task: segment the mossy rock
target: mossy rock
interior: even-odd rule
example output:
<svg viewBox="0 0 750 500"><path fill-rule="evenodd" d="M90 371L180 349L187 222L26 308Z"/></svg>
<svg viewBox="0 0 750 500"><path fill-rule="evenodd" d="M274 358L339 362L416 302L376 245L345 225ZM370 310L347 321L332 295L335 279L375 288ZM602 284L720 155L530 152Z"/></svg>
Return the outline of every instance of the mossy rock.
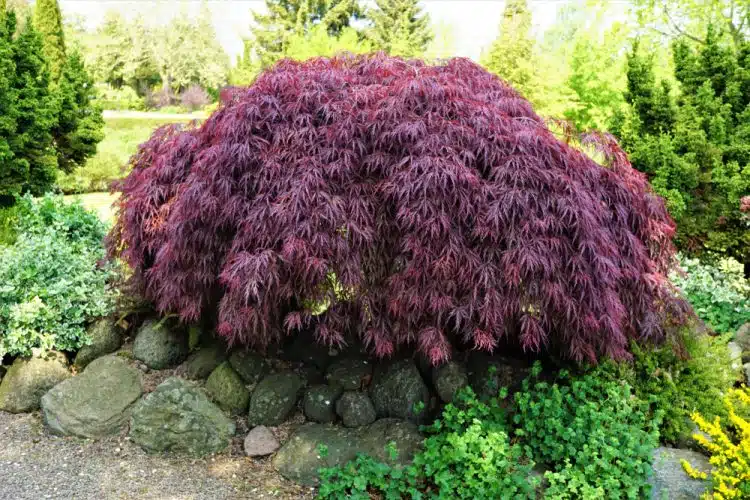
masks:
<svg viewBox="0 0 750 500"><path fill-rule="evenodd" d="M43 395L53 387L71 376L67 366L67 360L63 354L55 352L50 352L28 358L17 358L7 371L0 384L0 410L12 413L30 412L39 409Z"/></svg>
<svg viewBox="0 0 750 500"><path fill-rule="evenodd" d="M248 415L248 421L250 426L264 425L269 426L276 426L281 424L290 416L296 405L301 391L305 384L302 378L291 372L284 372L268 376L258 383L251 397Z"/></svg>
<svg viewBox="0 0 750 500"><path fill-rule="evenodd" d="M215 369L208 378L205 385L206 391L213 401L217 403L221 408L232 413L238 414L247 411L250 395L239 375L234 371L228 362L224 362Z"/></svg>

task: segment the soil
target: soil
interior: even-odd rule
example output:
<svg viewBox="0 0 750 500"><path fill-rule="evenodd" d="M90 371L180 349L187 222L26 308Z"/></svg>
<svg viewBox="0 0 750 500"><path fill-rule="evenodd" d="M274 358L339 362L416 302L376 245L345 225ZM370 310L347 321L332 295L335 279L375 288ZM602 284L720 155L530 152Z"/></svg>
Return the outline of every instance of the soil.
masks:
<svg viewBox="0 0 750 500"><path fill-rule="evenodd" d="M313 499L315 491L308 487L303 487L284 479L272 467L271 458L255 459L244 456L242 444L247 429L242 418L238 419L237 435L228 453L202 459L148 454L127 439L126 433L97 441L51 435L44 426L39 413L17 415L0 412L0 499L17 500L60 499L167 499L171 500L228 499ZM298 425L303 420L299 414L283 426L273 430L282 441L290 434L290 427Z"/></svg>

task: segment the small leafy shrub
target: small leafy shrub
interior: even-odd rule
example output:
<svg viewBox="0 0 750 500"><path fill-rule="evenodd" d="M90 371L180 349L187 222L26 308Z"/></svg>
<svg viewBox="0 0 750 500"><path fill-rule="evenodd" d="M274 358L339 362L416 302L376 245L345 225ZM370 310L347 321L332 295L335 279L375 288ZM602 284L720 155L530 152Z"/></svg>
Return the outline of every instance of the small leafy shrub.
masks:
<svg viewBox="0 0 750 500"><path fill-rule="evenodd" d="M182 107L191 112L199 110L211 103L211 97L200 85L193 85L183 91L180 97L180 100Z"/></svg>
<svg viewBox="0 0 750 500"><path fill-rule="evenodd" d="M108 110L131 110L140 111L145 110L145 103L143 98L130 86L123 86L119 88L115 88L105 84L97 84L97 97L96 101L101 109Z"/></svg>
<svg viewBox="0 0 750 500"><path fill-rule="evenodd" d="M545 496L552 498L646 498L648 491L647 479L651 472L652 451L658 446L658 428L660 415L652 416L647 407L634 396L628 383L612 381L590 372L573 378L564 371L560 372L558 380L553 383L537 380L542 368L538 363L533 367L531 376L524 381L522 390L515 394L516 413L513 418L516 425L516 438L522 441L527 454L534 460L545 464L552 469L546 476L550 483Z"/></svg>
<svg viewBox="0 0 750 500"><path fill-rule="evenodd" d="M738 375L732 368L731 355L727 346L729 336L716 337L705 334L697 334L686 327L678 333L679 338L658 347L635 345L631 348L634 355L632 363L604 364L595 370L596 375L613 381L624 380L632 387L635 395L650 406L652 415L661 414L660 437L665 443L678 444L688 439L691 432L690 415L695 411L710 417L726 415L723 398L736 382Z"/></svg>
<svg viewBox="0 0 750 500"><path fill-rule="evenodd" d="M685 273L673 273L671 279L683 292L698 316L716 331L722 333L733 333L741 326L750 321L750 282L745 278L742 264L730 258L721 259L714 265L701 263L698 259L682 258L679 263Z"/></svg>
<svg viewBox="0 0 750 500"><path fill-rule="evenodd" d="M727 412L726 420L716 417L711 421L696 413L692 416L700 429L707 435L695 434L694 439L711 454L710 461L713 467L711 474L712 490L704 495L705 499L725 500L750 498L750 390L744 387L740 389L732 389L723 399ZM693 477L702 477L686 467L687 472L693 472Z"/></svg>
<svg viewBox="0 0 750 500"><path fill-rule="evenodd" d="M448 358L452 340L459 339L478 349L491 350L502 339L536 352L549 347L574 360L627 359L630 340L662 341L665 318L684 319L689 306L674 294L665 274L672 264L674 227L660 198L652 192L644 176L631 168L624 153L606 136L596 137L608 163L601 166L551 133L526 100L497 77L464 58L433 66L379 54L281 62L257 78L250 89L225 91L224 105L199 127L159 129L131 160L132 171L122 184L118 221L110 238L112 255L122 257L133 270L133 285L162 312L176 313L186 322L217 318L216 330L233 343L263 345L309 328L320 342L337 344L352 330L380 357L402 346L415 346L434 363ZM305 304L327 303L327 312L316 317ZM330 275L347 291L338 301Z"/></svg>
<svg viewBox="0 0 750 500"><path fill-rule="evenodd" d="M5 355L29 355L34 348L75 351L87 342L85 327L89 322L110 312L112 305L112 292L106 287L112 271L99 265L105 254L102 241L106 231L103 224L92 214L76 203L66 204L61 197L46 196L38 200L27 197L20 199L15 214L15 241L7 246L0 246L0 358Z"/></svg>
<svg viewBox="0 0 750 500"><path fill-rule="evenodd" d="M521 447L510 443L506 416L497 398L488 403L480 402L469 388L460 393L455 404L447 405L441 417L425 430L429 435L424 442L424 449L416 455L412 463L405 467L394 467L362 455L345 466L321 470L321 484L318 499L371 499L371 493L379 493L384 499L421 498L490 499L507 498L535 498L535 488L538 482L530 473L534 463L524 458Z"/></svg>
<svg viewBox="0 0 750 500"><path fill-rule="evenodd" d="M146 93L144 100L147 108L150 109L160 109L169 106L176 105L179 101L178 97L170 88L166 86L156 90L149 89Z"/></svg>

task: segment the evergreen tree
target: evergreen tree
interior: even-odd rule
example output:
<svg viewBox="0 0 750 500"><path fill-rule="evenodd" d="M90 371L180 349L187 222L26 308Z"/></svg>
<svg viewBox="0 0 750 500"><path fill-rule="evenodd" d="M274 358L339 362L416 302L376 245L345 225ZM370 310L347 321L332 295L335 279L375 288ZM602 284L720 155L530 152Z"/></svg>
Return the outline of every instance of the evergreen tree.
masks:
<svg viewBox="0 0 750 500"><path fill-rule="evenodd" d="M0 206L7 206L13 203L15 195L20 194L28 175L27 171L19 170L20 165L16 161L9 141L15 134L16 129L15 110L16 97L11 78L15 73L15 64L13 60L12 34L15 29L15 16L1 11L0 16Z"/></svg>
<svg viewBox="0 0 750 500"><path fill-rule="evenodd" d="M368 16L372 21L373 25L368 34L376 49L385 51L392 55L407 57L415 57L424 54L434 35L430 27L430 20L428 15L422 12L419 0L375 0L376 8L369 11Z"/></svg>
<svg viewBox="0 0 750 500"><path fill-rule="evenodd" d="M65 46L63 25L61 11L57 0L36 0L36 4L34 14L34 21L36 28L42 36L44 43L44 54L50 68L52 83L58 82L62 75L67 60Z"/></svg>
<svg viewBox="0 0 750 500"><path fill-rule="evenodd" d="M92 80L86 71L81 54L74 50L68 58L63 70L57 89L57 103L58 109L57 122L53 130L53 134L58 157L59 168L65 172L70 172L95 153L97 144L103 139L103 129L104 123L100 109L94 105L95 89Z"/></svg>
<svg viewBox="0 0 750 500"><path fill-rule="evenodd" d="M125 82L125 69L127 62L127 54L132 46L125 20L117 11L111 10L106 13L103 24L96 31L97 44L93 61L92 69L98 81L105 82L116 88L120 88Z"/></svg>
<svg viewBox="0 0 750 500"><path fill-rule="evenodd" d="M253 12L254 26L252 30L253 38L253 50L260 66L264 68L270 66L282 57L292 36L298 36L306 34L315 26L321 25L330 35L338 37L344 27L348 26L352 18L360 16L362 11L357 0L265 0L267 13L261 14Z"/></svg>
<svg viewBox="0 0 750 500"><path fill-rule="evenodd" d="M507 81L528 99L534 102L537 91L538 81L534 59L534 42L530 34L532 17L529 9L527 0L507 0L500 27L500 33L488 52L482 59L482 64L489 70Z"/></svg>
<svg viewBox="0 0 750 500"><path fill-rule="evenodd" d="M13 77L16 117L16 129L10 143L15 157L14 161L18 164L16 170L28 173L22 190L39 196L53 187L56 178L57 160L51 130L56 120L56 109L49 85L49 71L42 55L43 42L32 23L27 23L15 39L13 45L13 55L15 70Z"/></svg>
<svg viewBox="0 0 750 500"><path fill-rule="evenodd" d="M699 255L709 251L732 256L745 263L746 270L750 270L750 235L741 212L741 198L750 195L750 59L750 44L736 46L733 38L709 26L704 44L696 44L684 37L678 40L673 48L675 73L681 92L678 98L673 97L669 86L654 79L652 59L642 54L637 44L628 59L628 89L625 95L629 110L614 121L612 129L630 155L633 165L647 174L656 191L666 198L669 209L678 224L677 243L684 252Z"/></svg>

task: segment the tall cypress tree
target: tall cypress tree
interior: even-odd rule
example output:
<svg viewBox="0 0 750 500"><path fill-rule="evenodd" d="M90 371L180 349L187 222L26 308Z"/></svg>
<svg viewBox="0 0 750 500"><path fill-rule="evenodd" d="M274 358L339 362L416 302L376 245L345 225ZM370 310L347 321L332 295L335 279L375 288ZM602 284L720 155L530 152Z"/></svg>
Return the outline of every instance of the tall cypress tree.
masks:
<svg viewBox="0 0 750 500"><path fill-rule="evenodd" d="M94 105L95 89L91 78L86 71L82 57L78 51L73 51L68 58L63 70L57 89L58 109L57 123L52 130L58 157L59 168L65 172L70 172L84 163L86 159L96 153L96 146L103 138L103 129L104 123L100 109Z"/></svg>
<svg viewBox="0 0 750 500"><path fill-rule="evenodd" d="M28 176L22 190L38 196L50 190L54 184L56 176L57 160L51 130L56 121L56 109L49 83L49 71L43 56L43 43L41 37L31 23L26 22L13 43L13 55L15 70L12 80L16 99L16 130L11 142L11 147L14 153L16 162L20 164L19 170L28 171Z"/></svg>
<svg viewBox="0 0 750 500"><path fill-rule="evenodd" d="M15 157L11 148L9 141L15 134L16 126L15 93L11 79L15 71L15 65L13 61L12 34L15 29L15 16L11 14L6 15L4 9L0 14L0 206L7 206L13 203L15 195L20 194L24 182L29 172L18 171L19 165L14 161Z"/></svg>
<svg viewBox="0 0 750 500"><path fill-rule="evenodd" d="M42 36L44 44L44 53L50 68L52 82L57 83L62 75L66 60L66 55L63 26L61 11L57 0L36 0L36 4L34 14L34 21L36 28Z"/></svg>
<svg viewBox="0 0 750 500"><path fill-rule="evenodd" d="M533 102L536 82L535 66L533 61L534 51L534 42L531 36L532 15L529 9L527 0L507 0L500 26L500 33L498 37L493 43L489 51L482 59L482 64L489 70L510 83L528 99Z"/></svg>
<svg viewBox="0 0 750 500"><path fill-rule="evenodd" d="M255 25L252 31L253 35L253 48L262 67L268 67L282 57L288 44L289 38L295 35L304 35L316 25L323 25L331 35L338 36L343 28L349 25L351 18L360 16L362 11L357 0L266 0L266 14L253 13Z"/></svg>
<svg viewBox="0 0 750 500"><path fill-rule="evenodd" d="M375 0L376 8L369 11L367 16L373 21L373 26L368 35L371 39L376 49L385 51L393 55L408 57L414 57L423 54L434 37L430 24L429 16L422 12L419 0Z"/></svg>

